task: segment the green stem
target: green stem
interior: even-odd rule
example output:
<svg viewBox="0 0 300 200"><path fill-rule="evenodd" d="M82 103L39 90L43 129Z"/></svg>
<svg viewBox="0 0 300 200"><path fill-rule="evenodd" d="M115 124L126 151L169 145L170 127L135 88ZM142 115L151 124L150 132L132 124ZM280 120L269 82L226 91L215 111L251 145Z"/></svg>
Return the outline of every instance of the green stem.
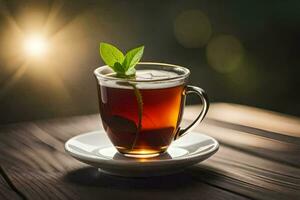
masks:
<svg viewBox="0 0 300 200"><path fill-rule="evenodd" d="M135 94L138 106L138 125L136 135L131 149L133 149L135 147L138 137L140 130L141 132L142 124L143 107L143 101L142 96L139 90L136 86L136 84L132 83L128 83L133 87L134 91L134 95Z"/></svg>

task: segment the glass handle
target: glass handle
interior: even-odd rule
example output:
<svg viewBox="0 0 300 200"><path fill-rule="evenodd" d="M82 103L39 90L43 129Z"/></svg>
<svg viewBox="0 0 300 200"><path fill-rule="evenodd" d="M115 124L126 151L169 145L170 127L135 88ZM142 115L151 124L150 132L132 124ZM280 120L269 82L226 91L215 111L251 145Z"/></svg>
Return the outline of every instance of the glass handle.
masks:
<svg viewBox="0 0 300 200"><path fill-rule="evenodd" d="M180 127L174 139L175 140L179 138L184 135L190 131L201 122L204 118L209 108L209 103L207 95L204 90L198 87L187 85L184 91L184 95L186 95L192 93L197 94L200 98L202 102L203 107L200 113L197 117L190 125L182 129Z"/></svg>

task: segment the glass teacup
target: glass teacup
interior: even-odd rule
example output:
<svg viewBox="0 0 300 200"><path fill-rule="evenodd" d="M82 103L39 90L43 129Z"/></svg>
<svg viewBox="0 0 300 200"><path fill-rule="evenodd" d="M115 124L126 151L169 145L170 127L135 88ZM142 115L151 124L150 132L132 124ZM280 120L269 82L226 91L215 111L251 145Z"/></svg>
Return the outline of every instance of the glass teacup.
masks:
<svg viewBox="0 0 300 200"><path fill-rule="evenodd" d="M193 129L193 127L203 120L208 110L209 104L206 94L201 88L187 85L187 81L190 71L186 68L176 65L161 63L142 62L136 66L136 77L128 79L118 78L108 66L103 66L98 68L94 71L97 81L100 113L103 126L108 136L115 147L122 155L133 157L153 157L165 152L172 142ZM188 127L184 128L180 127L181 120L185 104L186 95L190 93L196 93L200 98L203 105L202 110L198 116Z"/></svg>

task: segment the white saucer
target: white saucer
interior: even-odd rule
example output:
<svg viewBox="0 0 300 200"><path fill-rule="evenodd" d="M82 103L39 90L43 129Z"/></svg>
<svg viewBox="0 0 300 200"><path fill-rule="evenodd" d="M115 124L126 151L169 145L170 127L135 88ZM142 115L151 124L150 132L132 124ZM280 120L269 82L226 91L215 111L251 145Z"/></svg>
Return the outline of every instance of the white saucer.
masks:
<svg viewBox="0 0 300 200"><path fill-rule="evenodd" d="M212 155L218 150L219 146L218 142L213 138L206 135L195 132L191 132L172 143L167 152L157 157L144 159L128 158L117 152L109 140L104 131L96 131L79 135L72 138L65 143L65 151L78 160L98 168L102 171L106 173L120 176L135 177L143 177L156 176L175 173L180 171L189 166L191 166L206 159Z"/></svg>

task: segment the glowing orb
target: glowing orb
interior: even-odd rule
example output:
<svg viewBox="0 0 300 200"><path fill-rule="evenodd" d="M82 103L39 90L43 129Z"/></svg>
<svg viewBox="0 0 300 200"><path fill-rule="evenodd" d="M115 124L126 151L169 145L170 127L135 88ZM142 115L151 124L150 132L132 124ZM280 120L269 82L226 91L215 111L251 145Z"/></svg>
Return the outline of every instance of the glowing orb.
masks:
<svg viewBox="0 0 300 200"><path fill-rule="evenodd" d="M223 73L231 72L235 70L240 67L241 67L243 61L244 55L244 49L240 41L235 37L231 35L222 35L214 37L210 40L207 46L206 52L207 58L209 65L217 71Z"/></svg>
<svg viewBox="0 0 300 200"><path fill-rule="evenodd" d="M206 45L210 38L212 33L212 29L211 24L209 19L204 13L199 10L186 10L188 11L183 11L181 14L176 17L174 24L174 30L175 36L179 43L185 47L188 48L197 48L202 47Z"/></svg>
<svg viewBox="0 0 300 200"><path fill-rule="evenodd" d="M44 37L43 37L39 35L35 35L28 38L24 41L24 47L25 53L29 55L30 56L38 56L42 55L46 52L47 48L47 43Z"/></svg>

